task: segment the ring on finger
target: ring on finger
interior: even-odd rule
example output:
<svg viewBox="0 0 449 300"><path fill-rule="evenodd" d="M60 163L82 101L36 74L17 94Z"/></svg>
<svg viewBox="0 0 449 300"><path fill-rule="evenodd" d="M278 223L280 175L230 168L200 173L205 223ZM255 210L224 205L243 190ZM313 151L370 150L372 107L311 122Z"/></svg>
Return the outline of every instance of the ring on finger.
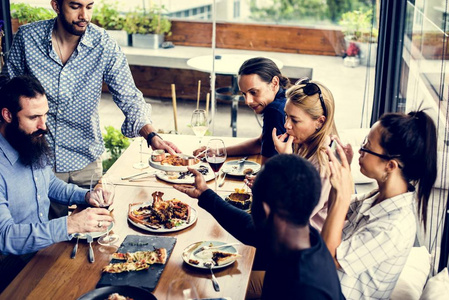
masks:
<svg viewBox="0 0 449 300"><path fill-rule="evenodd" d="M103 226L103 222L101 221L99 221L97 225L97 227L101 228Z"/></svg>

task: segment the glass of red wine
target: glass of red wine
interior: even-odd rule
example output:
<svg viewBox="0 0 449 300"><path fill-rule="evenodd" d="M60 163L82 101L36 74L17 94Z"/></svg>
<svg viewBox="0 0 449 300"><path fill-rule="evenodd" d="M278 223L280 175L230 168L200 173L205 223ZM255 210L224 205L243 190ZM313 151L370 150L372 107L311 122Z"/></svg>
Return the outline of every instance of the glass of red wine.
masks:
<svg viewBox="0 0 449 300"><path fill-rule="evenodd" d="M214 172L215 178L215 191L217 191L218 173L223 164L226 160L227 156L226 149L223 140L219 139L211 139L208 144L206 150L205 156L207 161Z"/></svg>

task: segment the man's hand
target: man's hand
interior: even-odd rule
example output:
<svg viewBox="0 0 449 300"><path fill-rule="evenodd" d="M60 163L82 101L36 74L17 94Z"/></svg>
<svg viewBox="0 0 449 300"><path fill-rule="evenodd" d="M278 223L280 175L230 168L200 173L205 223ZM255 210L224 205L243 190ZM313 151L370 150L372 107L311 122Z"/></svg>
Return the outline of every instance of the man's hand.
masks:
<svg viewBox="0 0 449 300"><path fill-rule="evenodd" d="M110 192L101 188L96 188L92 191L87 193L85 197L86 202L90 205L96 207L108 207L113 204L113 198L112 192Z"/></svg>
<svg viewBox="0 0 449 300"><path fill-rule="evenodd" d="M159 136L155 136L151 141L151 146L153 150L160 149L162 149L168 152L172 155L174 155L177 153L181 153L181 150L173 143L169 141L165 141L160 138Z"/></svg>
<svg viewBox="0 0 449 300"><path fill-rule="evenodd" d="M201 146L201 147L193 151L193 156L196 156L201 153L201 152L205 152L206 148L206 146ZM206 155L204 153L198 156L198 158L202 158Z"/></svg>
<svg viewBox="0 0 449 300"><path fill-rule="evenodd" d="M190 168L187 169L194 174L195 178L194 186L188 185L174 185L175 189L186 194L192 198L199 198L202 193L208 189L208 187L204 178L201 173L200 174L197 170Z"/></svg>
<svg viewBox="0 0 449 300"><path fill-rule="evenodd" d="M294 137L293 136L289 136L287 133L277 136L277 129L273 127L272 136L273 141L276 151L281 154L289 154L293 153L293 149L292 145ZM287 141L285 142L284 142L287 137L288 137Z"/></svg>
<svg viewBox="0 0 449 300"><path fill-rule="evenodd" d="M72 213L67 219L67 228L68 234L79 233L95 232L102 231L106 230L110 225L113 219L108 210L104 208L88 208L76 213Z"/></svg>

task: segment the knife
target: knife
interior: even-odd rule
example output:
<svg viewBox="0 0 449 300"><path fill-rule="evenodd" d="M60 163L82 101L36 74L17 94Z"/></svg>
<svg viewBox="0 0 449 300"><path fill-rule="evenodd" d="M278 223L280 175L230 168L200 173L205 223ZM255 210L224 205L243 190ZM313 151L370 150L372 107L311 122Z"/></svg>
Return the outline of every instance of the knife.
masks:
<svg viewBox="0 0 449 300"><path fill-rule="evenodd" d="M79 237L80 237L79 233L77 233L73 236L77 238L77 240L75 245L73 249L71 254L71 258L74 259L76 255L78 247Z"/></svg>
<svg viewBox="0 0 449 300"><path fill-rule="evenodd" d="M248 157L247 155L246 157L244 157L241 159L237 161L237 163L239 166L238 171L237 169L237 173L240 173L242 171L244 164L245 160L246 161Z"/></svg>
<svg viewBox="0 0 449 300"><path fill-rule="evenodd" d="M93 239L91 235L90 234L86 234L87 240L87 241L89 244L89 259L90 263L93 263L95 261L94 256L94 254L92 246Z"/></svg>

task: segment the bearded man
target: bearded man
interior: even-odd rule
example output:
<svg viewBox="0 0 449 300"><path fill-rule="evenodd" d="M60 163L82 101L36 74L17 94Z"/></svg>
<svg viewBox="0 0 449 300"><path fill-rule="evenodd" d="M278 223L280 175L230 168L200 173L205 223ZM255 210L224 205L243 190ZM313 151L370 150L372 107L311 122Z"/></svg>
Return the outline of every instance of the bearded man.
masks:
<svg viewBox="0 0 449 300"><path fill-rule="evenodd" d="M113 200L103 197L103 193L92 193L75 185L66 183L55 177L50 162L51 151L45 138L48 131L46 124L48 109L48 102L43 88L36 79L26 76L19 76L8 81L0 90L0 273L2 277L0 284L0 291L9 283L25 264L30 257L24 255L33 253L54 243L70 240L75 233L82 233L106 230L113 220L106 208L99 208L111 205ZM88 208L78 213L74 213L69 216L48 220L48 212L51 201L67 206L74 204L81 205L98 206L94 208Z"/></svg>
<svg viewBox="0 0 449 300"><path fill-rule="evenodd" d="M45 89L49 103L49 108L47 124L49 129L47 139L54 154L54 167L57 177L65 181L85 187L89 187L92 175L95 181L101 177L102 171L101 155L105 150L100 127L98 111L103 82L107 84L115 102L125 115L125 120L121 128L124 135L129 137L144 136L152 149L164 149L173 154L180 151L173 143L160 139L150 121L151 106L144 101L142 94L136 87L125 56L117 44L106 31L91 23L94 0L52 0L51 4L57 15L55 19L37 22L21 26L15 37L6 61L6 73L10 78L21 75L30 74L37 78ZM50 217L66 215L67 211L58 206Z"/></svg>

